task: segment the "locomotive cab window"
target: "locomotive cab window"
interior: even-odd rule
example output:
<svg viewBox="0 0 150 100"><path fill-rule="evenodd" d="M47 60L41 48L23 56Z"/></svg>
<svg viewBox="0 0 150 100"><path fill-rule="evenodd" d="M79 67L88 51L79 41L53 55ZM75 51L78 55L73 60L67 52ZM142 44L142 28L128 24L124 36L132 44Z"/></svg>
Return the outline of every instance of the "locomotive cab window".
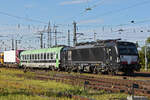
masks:
<svg viewBox="0 0 150 100"><path fill-rule="evenodd" d="M118 50L120 55L138 55L138 52L135 44L127 43L119 43L118 46Z"/></svg>

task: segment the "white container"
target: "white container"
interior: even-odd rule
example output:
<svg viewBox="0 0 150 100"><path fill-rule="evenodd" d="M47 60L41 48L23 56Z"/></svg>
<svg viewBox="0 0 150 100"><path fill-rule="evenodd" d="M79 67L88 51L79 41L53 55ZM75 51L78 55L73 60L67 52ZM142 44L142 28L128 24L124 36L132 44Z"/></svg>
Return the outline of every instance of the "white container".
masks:
<svg viewBox="0 0 150 100"><path fill-rule="evenodd" d="M14 50L10 50L12 51L4 51L4 63L15 63L16 61L16 51Z"/></svg>

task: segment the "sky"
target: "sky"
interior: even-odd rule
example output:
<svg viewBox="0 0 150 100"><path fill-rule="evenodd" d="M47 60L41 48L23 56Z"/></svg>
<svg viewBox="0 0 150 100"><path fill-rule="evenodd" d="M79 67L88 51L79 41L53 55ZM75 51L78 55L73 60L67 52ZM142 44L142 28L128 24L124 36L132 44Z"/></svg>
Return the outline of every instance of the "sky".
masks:
<svg viewBox="0 0 150 100"><path fill-rule="evenodd" d="M136 42L137 40L142 47L146 38L150 36L150 15L149 11L150 7L150 0L1 0L0 7L0 35L6 37L0 37L0 42L1 48L11 48L11 39L14 38L20 40L22 40L20 44L17 45L21 48L30 47L36 48L39 43L39 39L37 33L39 31L44 30L44 29L50 20L51 26L58 25L58 31L61 32L57 35L58 37L58 44L67 44L67 30L69 29L71 32L71 38L72 40L73 26L72 24L75 20L77 23L77 32L85 34L82 36L78 36L78 42L93 41L94 37L94 33L96 33L96 39L111 39L122 38L122 40ZM47 38L45 33L45 44L47 43L46 40ZM123 32L118 30L123 29ZM131 23L132 20L135 23ZM53 42L54 45L54 39Z"/></svg>

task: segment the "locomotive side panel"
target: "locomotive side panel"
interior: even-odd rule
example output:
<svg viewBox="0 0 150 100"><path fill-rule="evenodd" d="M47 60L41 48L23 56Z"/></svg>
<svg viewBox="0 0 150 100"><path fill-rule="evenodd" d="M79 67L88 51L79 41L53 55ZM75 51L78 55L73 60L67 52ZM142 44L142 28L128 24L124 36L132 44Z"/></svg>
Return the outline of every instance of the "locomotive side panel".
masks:
<svg viewBox="0 0 150 100"><path fill-rule="evenodd" d="M95 47L81 48L75 48L68 50L66 59L65 59L67 63L66 67L68 67L65 69L69 68L77 70L79 69L83 71L93 72L96 68L97 70L103 67L104 66L104 62L106 58L105 55L106 57L105 48L103 47L97 47L93 46Z"/></svg>

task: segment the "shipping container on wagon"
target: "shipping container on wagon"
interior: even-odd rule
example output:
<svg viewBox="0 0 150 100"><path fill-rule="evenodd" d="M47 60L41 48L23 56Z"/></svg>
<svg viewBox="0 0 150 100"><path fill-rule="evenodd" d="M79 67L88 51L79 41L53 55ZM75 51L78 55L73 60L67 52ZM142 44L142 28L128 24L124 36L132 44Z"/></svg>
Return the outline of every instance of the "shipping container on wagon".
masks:
<svg viewBox="0 0 150 100"><path fill-rule="evenodd" d="M4 51L4 63L7 64L19 64L20 62L20 53L24 50L12 50L8 51Z"/></svg>

